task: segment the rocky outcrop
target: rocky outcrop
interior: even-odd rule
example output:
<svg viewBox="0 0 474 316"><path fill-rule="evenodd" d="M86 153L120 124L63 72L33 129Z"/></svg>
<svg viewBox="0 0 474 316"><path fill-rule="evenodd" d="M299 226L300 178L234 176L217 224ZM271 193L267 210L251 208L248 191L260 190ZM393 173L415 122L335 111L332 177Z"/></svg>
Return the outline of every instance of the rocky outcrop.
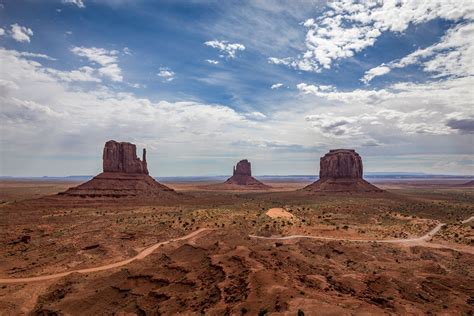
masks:
<svg viewBox="0 0 474 316"><path fill-rule="evenodd" d="M251 163L246 159L245 159L238 162L236 166L233 167L233 175L223 183L228 184L242 186L252 187L258 189L264 189L270 187L266 185L254 178L251 173Z"/></svg>
<svg viewBox="0 0 474 316"><path fill-rule="evenodd" d="M124 142L118 142L111 140L105 143L103 154L103 172L116 172L138 174L148 174L146 158L146 149L143 149L143 161L138 158L136 154L136 148L135 144Z"/></svg>
<svg viewBox="0 0 474 316"><path fill-rule="evenodd" d="M320 179L335 178L339 178L362 179L363 169L361 157L352 149L336 149L334 150L330 150L330 152L320 159L320 168L319 177Z"/></svg>
<svg viewBox="0 0 474 316"><path fill-rule="evenodd" d="M335 149L330 151L325 156L321 157L320 162L319 180L304 188L303 190L313 192L323 191L330 192L381 192L381 190L363 179L363 167L362 160L359 154L352 149Z"/></svg>
<svg viewBox="0 0 474 316"><path fill-rule="evenodd" d="M244 176L250 176L251 178L251 163L246 159L239 161L236 166L233 167L233 176L237 175Z"/></svg>
<svg viewBox="0 0 474 316"><path fill-rule="evenodd" d="M146 157L146 149L143 149L143 160L137 157L135 144L125 142L118 142L111 140L105 143L103 154L103 172L96 176L91 180L76 187L69 189L65 192L59 194L65 196L88 197L126 197L131 198L136 197L142 198L146 197L155 198L168 198L177 195L174 190L158 182L148 175L148 171Z"/></svg>
<svg viewBox="0 0 474 316"><path fill-rule="evenodd" d="M225 183L213 184L200 187L204 189L217 190L234 190L238 191L243 190L266 190L272 188L259 181L252 176L251 169L251 163L246 159L245 159L238 162L233 168L233 175L224 182Z"/></svg>

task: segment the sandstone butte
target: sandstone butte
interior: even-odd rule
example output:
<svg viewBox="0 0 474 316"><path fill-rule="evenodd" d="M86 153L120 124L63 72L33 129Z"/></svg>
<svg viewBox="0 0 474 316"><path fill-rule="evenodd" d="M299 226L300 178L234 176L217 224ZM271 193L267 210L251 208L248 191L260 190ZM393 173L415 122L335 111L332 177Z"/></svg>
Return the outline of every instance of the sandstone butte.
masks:
<svg viewBox="0 0 474 316"><path fill-rule="evenodd" d="M266 189L271 187L264 184L253 177L251 171L251 163L246 159L245 159L238 162L237 165L233 167L233 175L223 183L230 185L236 185L249 188L262 189Z"/></svg>
<svg viewBox="0 0 474 316"><path fill-rule="evenodd" d="M59 194L65 196L90 197L163 197L177 194L174 190L158 182L149 175L146 158L146 149L143 149L143 153L142 160L136 156L136 146L131 143L111 140L105 144L103 152L103 172L87 182Z"/></svg>
<svg viewBox="0 0 474 316"><path fill-rule="evenodd" d="M302 190L313 192L382 192L382 190L363 179L363 167L362 160L359 154L352 149L335 149L328 151L330 152L320 158L320 166L319 179L315 182L302 189Z"/></svg>

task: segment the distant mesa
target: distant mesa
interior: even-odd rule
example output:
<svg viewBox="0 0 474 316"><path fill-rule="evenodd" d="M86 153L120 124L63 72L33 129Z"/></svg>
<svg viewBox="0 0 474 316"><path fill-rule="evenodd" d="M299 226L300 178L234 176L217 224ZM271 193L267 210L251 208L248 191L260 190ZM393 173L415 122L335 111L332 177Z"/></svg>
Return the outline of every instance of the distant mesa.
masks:
<svg viewBox="0 0 474 316"><path fill-rule="evenodd" d="M92 197L165 197L178 194L174 190L158 182L149 176L146 158L146 149L143 149L143 153L142 160L136 156L136 146L131 143L111 140L105 143L103 154L103 172L87 182L59 194L65 196Z"/></svg>
<svg viewBox="0 0 474 316"><path fill-rule="evenodd" d="M362 160L359 154L352 149L334 149L329 151L325 156L320 158L320 165L319 180L302 189L311 192L382 192L382 190L371 184L363 179L363 169Z"/></svg>
<svg viewBox="0 0 474 316"><path fill-rule="evenodd" d="M228 179L224 183L206 186L208 189L227 190L265 190L271 188L271 187L259 181L252 176L251 169L251 163L246 159L245 159L238 162L233 168L233 175Z"/></svg>

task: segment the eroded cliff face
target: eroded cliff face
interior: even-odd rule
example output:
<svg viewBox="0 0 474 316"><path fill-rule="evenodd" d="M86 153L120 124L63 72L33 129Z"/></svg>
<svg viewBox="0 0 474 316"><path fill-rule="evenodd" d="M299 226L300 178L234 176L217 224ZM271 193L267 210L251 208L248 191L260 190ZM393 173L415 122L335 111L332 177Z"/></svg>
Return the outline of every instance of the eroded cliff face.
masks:
<svg viewBox="0 0 474 316"><path fill-rule="evenodd" d="M363 169L362 160L359 154L352 149L335 149L330 151L320 159L320 165L319 180L302 189L305 191L314 192L381 192L383 191L363 179Z"/></svg>
<svg viewBox="0 0 474 316"><path fill-rule="evenodd" d="M320 171L319 175L320 179L325 179L330 178L337 179L341 178L354 179L361 179L363 174L363 169L362 160L358 153L351 149L337 149L333 150L330 150L330 152L320 159Z"/></svg>
<svg viewBox="0 0 474 316"><path fill-rule="evenodd" d="M68 197L115 198L138 198L169 199L173 199L179 195L172 189L158 182L148 175L146 156L146 149L143 150L143 160L137 157L135 144L125 142L118 142L111 140L105 143L103 154L103 172L87 182L59 194Z"/></svg>
<svg viewBox="0 0 474 316"><path fill-rule="evenodd" d="M103 154L103 172L115 172L137 174L144 174L148 175L148 172L146 158L146 149L143 150L143 161L138 158L136 154L136 147L134 144L126 142L118 142L111 140L105 143Z"/></svg>
<svg viewBox="0 0 474 316"><path fill-rule="evenodd" d="M238 162L234 169L233 175L251 176L251 163L246 159Z"/></svg>
<svg viewBox="0 0 474 316"><path fill-rule="evenodd" d="M269 187L256 179L252 177L251 168L251 163L246 159L239 161L233 169L233 176L226 180L224 184L232 185L243 186L250 188L250 187L264 189L269 188Z"/></svg>

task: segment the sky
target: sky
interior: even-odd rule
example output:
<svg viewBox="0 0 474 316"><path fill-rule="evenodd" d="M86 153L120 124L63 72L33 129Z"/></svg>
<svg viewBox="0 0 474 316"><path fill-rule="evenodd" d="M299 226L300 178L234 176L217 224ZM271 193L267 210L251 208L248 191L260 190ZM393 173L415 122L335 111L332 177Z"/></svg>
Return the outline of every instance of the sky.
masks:
<svg viewBox="0 0 474 316"><path fill-rule="evenodd" d="M155 176L229 175L235 162L249 158L255 175L316 175L319 170L319 158L333 148L353 148L362 156L365 172L415 172L474 175L474 0L387 1L245 0L240 1L198 0L145 1L137 0L0 0L0 176L46 176L91 175L101 172L103 144L111 139L136 143L139 151L146 146L149 171Z"/></svg>

